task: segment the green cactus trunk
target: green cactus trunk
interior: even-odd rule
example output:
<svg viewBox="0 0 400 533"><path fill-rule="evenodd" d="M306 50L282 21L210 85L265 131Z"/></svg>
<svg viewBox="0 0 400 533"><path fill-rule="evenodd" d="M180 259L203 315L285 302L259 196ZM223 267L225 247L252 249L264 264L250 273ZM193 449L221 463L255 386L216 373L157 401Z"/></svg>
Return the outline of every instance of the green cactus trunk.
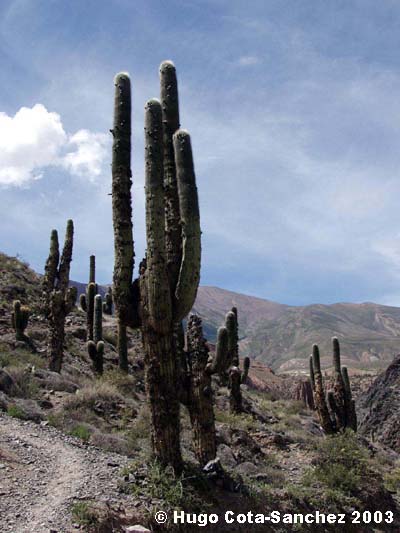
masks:
<svg viewBox="0 0 400 533"><path fill-rule="evenodd" d="M95 299L94 312L94 324L93 341L89 340L87 345L88 353L92 361L93 371L97 374L101 375L103 373L103 369L104 343L102 339L102 312L103 306L102 299L101 295L96 295Z"/></svg>
<svg viewBox="0 0 400 533"><path fill-rule="evenodd" d="M194 447L197 458L201 466L205 465L216 457L216 437L213 404L213 394L211 380L211 374L207 368L207 364L209 355L209 351L203 336L201 319L195 315L191 315L188 322L187 329L187 348L188 366L190 369L190 379L188 387L189 394L187 404L190 416L192 426Z"/></svg>
<svg viewBox="0 0 400 533"><path fill-rule="evenodd" d="M332 337L333 353L334 374L333 385L333 393L336 409L334 412L337 430L344 429L347 425L346 393L341 370L340 347L337 337Z"/></svg>
<svg viewBox="0 0 400 533"><path fill-rule="evenodd" d="M45 274L43 280L43 292L44 312L49 322L49 340L48 344L49 358L49 366L50 370L57 372L61 371L63 359L63 348L65 333L65 318L71 311L75 305L77 294L76 287L69 288L69 283L70 265L72 260L73 240L73 223L71 219L67 223L66 234L61 258L60 260L57 230L53 230L51 234L50 245L50 251L45 268Z"/></svg>
<svg viewBox="0 0 400 533"><path fill-rule="evenodd" d="M146 260L141 269L142 273L140 282L142 319L142 336L146 354L146 387L151 409L153 451L156 459L164 465L172 464L177 470L181 469L182 463L180 451L180 428L179 417L180 407L176 389L178 382L178 363L174 349L174 326L172 314L172 302L166 265L163 171L162 117L160 102L152 100L145 105L145 158L146 230L147 249Z"/></svg>
<svg viewBox="0 0 400 533"><path fill-rule="evenodd" d="M112 162L112 196L114 239L114 254L115 258L113 280L115 306L118 323L118 344L119 366L122 371L128 371L126 327L131 318L131 293L134 262L134 256L132 222L131 191L131 95L130 80L128 74L120 73L115 78L114 121L112 132L113 137Z"/></svg>
<svg viewBox="0 0 400 533"><path fill-rule="evenodd" d="M320 359L319 350L317 345L313 345L313 353L312 357L313 365L313 371L315 383L314 401L321 426L326 434L331 434L335 432L335 429L331 419L328 407L326 400L320 363Z"/></svg>
<svg viewBox="0 0 400 533"><path fill-rule="evenodd" d="M181 469L179 405L179 381L181 377L179 369L181 347L177 343L180 336L181 322L193 305L199 281L200 267L200 228L198 202L189 133L177 129L179 125L176 74L173 64L168 62L161 65L161 87L163 110L159 101L151 100L146 105L145 120L146 228L147 249L146 258L141 264L139 280L132 283L133 255L131 212L130 135L130 101L129 78L125 75L117 75L114 119L113 172L113 215L115 250L114 285L114 299L119 325L119 346L120 366L125 366L126 326L132 324L139 308L141 314L135 325L140 325L145 353L145 366L146 388L151 411L153 451L156 459L163 465L170 465L177 471Z"/></svg>

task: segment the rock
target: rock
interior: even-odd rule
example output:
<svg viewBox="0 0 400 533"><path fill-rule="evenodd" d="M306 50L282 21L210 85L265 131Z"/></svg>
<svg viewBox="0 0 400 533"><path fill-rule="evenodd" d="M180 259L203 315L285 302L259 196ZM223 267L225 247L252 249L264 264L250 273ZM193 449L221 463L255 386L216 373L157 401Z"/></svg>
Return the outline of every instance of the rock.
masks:
<svg viewBox="0 0 400 533"><path fill-rule="evenodd" d="M247 461L240 464L235 467L235 472L241 474L241 475L249 477L258 473L259 471L259 467L258 467L254 464L250 462Z"/></svg>
<svg viewBox="0 0 400 533"><path fill-rule="evenodd" d="M125 528L125 533L151 533L151 531L143 526L139 525L132 525L134 526L129 526Z"/></svg>
<svg viewBox="0 0 400 533"><path fill-rule="evenodd" d="M237 465L237 461L230 447L225 444L220 444L217 449L217 454L221 461L221 462L224 466L233 468Z"/></svg>
<svg viewBox="0 0 400 533"><path fill-rule="evenodd" d="M6 411L7 410L8 402L9 404L7 396L2 392L0 392L0 410Z"/></svg>
<svg viewBox="0 0 400 533"><path fill-rule="evenodd" d="M34 375L37 379L42 387L48 389L50 394L55 391L74 393L78 389L78 385L60 375L58 373L43 369L35 369Z"/></svg>
<svg viewBox="0 0 400 533"><path fill-rule="evenodd" d="M203 467L203 471L206 473L215 472L222 472L223 470L219 457L214 458L216 459L210 461Z"/></svg>
<svg viewBox="0 0 400 533"><path fill-rule="evenodd" d="M5 370L1 369L0 370L0 391L1 391L7 394L10 394L15 386L15 383L13 379Z"/></svg>
<svg viewBox="0 0 400 533"><path fill-rule="evenodd" d="M376 441L389 447L400 453L400 356L399 354L389 366L386 371L379 375L366 392L359 397L357 404L357 410L359 421L359 432L363 435L370 438L373 442Z"/></svg>

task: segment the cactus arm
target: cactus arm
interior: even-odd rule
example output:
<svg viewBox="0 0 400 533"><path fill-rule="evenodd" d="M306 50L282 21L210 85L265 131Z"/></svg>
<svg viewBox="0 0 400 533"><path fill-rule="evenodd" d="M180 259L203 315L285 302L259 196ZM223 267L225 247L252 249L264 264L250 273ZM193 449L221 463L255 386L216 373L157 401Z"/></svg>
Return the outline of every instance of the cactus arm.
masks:
<svg viewBox="0 0 400 533"><path fill-rule="evenodd" d="M165 226L163 192L163 166L162 133L162 117L161 104L154 99L147 102L145 109L145 183L146 205L146 228L147 250L146 278L147 310L149 323L153 329L159 333L166 333L171 328L172 312L172 305L167 273L165 247Z"/></svg>
<svg viewBox="0 0 400 533"><path fill-rule="evenodd" d="M346 417L347 427L353 429L353 431L357 431L357 417L355 405L355 401L352 398L352 394L349 376L347 367L342 367L342 375L345 389L346 397L346 403L345 401L346 409Z"/></svg>
<svg viewBox="0 0 400 533"><path fill-rule="evenodd" d="M250 358L247 356L246 356L243 361L243 366L242 381L241 379L242 384L245 384L247 380L250 367Z"/></svg>
<svg viewBox="0 0 400 533"><path fill-rule="evenodd" d="M81 294L79 297L79 301L81 309L85 312L87 311L87 301L86 296L85 294Z"/></svg>
<svg viewBox="0 0 400 533"><path fill-rule="evenodd" d="M160 67L160 95L162 110L163 131L164 173L165 222L166 234L165 238L166 256L169 281L172 295L177 284L182 257L182 250L180 216L180 212L173 141L173 135L179 128L179 112L178 89L175 65L170 61L164 61Z"/></svg>
<svg viewBox="0 0 400 533"><path fill-rule="evenodd" d="M66 231L63 249L62 255L60 260L58 289L63 292L67 291L69 285L70 265L72 260L73 240L74 228L72 220L68 220L67 223Z"/></svg>
<svg viewBox="0 0 400 533"><path fill-rule="evenodd" d="M43 305L45 314L47 315L49 311L49 294L55 288L58 272L58 266L60 257L58 235L57 230L53 229L51 233L50 240L50 248L49 255L46 262L44 275L42 283L43 295Z"/></svg>
<svg viewBox="0 0 400 533"><path fill-rule="evenodd" d="M134 264L134 255L132 222L131 189L132 182L131 177L131 92L129 76L125 73L120 73L115 78L114 123L112 133L113 137L112 160L112 203L114 238L114 253L115 257L113 278L114 294L114 299L118 320L125 324L129 321L131 288Z"/></svg>
<svg viewBox="0 0 400 533"><path fill-rule="evenodd" d="M94 304L96 292L96 283L90 283L87 287L87 293L86 297L87 311L86 309L87 317L87 340L93 340L94 316Z"/></svg>
<svg viewBox="0 0 400 533"><path fill-rule="evenodd" d="M315 383L314 401L318 414L321 426L325 432L325 433L330 434L334 433L334 429L333 424L331 419L326 401L324 388L323 381L320 364L320 357L318 345L314 344L313 347L313 353L312 357L314 373Z"/></svg>
<svg viewBox="0 0 400 533"><path fill-rule="evenodd" d="M226 370L224 365L227 357L228 347L228 332L225 326L223 326L218 329L216 347L215 354L211 362L208 367L210 373L216 373L220 374Z"/></svg>
<svg viewBox="0 0 400 533"><path fill-rule="evenodd" d="M97 294L94 300L94 318L93 335L93 339L96 344L102 340L102 299L101 295Z"/></svg>
<svg viewBox="0 0 400 533"><path fill-rule="evenodd" d="M182 261L180 266L179 277L175 291L174 320L179 322L188 314L194 303L196 296L200 278L201 246L201 237L199 208L190 137L186 131L178 130L173 137L180 210L180 216L182 228Z"/></svg>
<svg viewBox="0 0 400 533"><path fill-rule="evenodd" d="M225 363L227 369L230 365L238 366L235 365L236 361L237 341L237 329L236 316L233 311L229 311L226 315L225 321L225 325L228 333L228 345L227 358Z"/></svg>
<svg viewBox="0 0 400 533"><path fill-rule="evenodd" d="M347 422L346 395L345 386L342 375L341 368L340 347L338 337L332 337L333 356L334 376L333 391L336 407L335 413L337 425L337 430L347 427Z"/></svg>
<svg viewBox="0 0 400 533"><path fill-rule="evenodd" d="M77 288L75 287L70 287L67 291L65 297L65 308L66 314L69 314L73 309L76 305L77 293Z"/></svg>
<svg viewBox="0 0 400 533"><path fill-rule="evenodd" d="M236 366L231 366L229 370L230 392L230 409L231 413L238 413L242 412L242 396L240 387L242 379L242 374L240 368Z"/></svg>
<svg viewBox="0 0 400 533"><path fill-rule="evenodd" d="M90 257L89 277L89 283L95 283L95 257L96 256L92 255Z"/></svg>
<svg viewBox="0 0 400 533"><path fill-rule="evenodd" d="M309 358L309 365L310 379L312 390L315 391L315 379L314 372L313 359L313 355L310 355Z"/></svg>

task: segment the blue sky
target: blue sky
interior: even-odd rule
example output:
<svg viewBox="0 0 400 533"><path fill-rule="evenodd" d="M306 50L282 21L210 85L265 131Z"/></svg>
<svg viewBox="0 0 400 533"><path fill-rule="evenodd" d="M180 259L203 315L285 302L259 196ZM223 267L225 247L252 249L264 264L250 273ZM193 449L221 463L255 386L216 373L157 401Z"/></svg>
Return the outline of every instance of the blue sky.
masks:
<svg viewBox="0 0 400 533"><path fill-rule="evenodd" d="M87 281L89 254L97 255L98 282L109 282L112 276L113 244L111 216L110 177L113 76L123 69L131 74L133 93L133 199L136 258L143 256L144 246L143 139L143 108L147 99L158 95L158 66L163 59L172 59L177 66L180 94L181 124L191 132L199 192L203 235L202 282L290 304L373 301L400 306L400 31L400 3L394 0L237 1L73 0L2 0L0 7L0 192L3 200L0 249L12 255L19 254L40 272L47 256L50 231L54 226L63 235L67 218L74 218L76 229L72 278Z"/></svg>

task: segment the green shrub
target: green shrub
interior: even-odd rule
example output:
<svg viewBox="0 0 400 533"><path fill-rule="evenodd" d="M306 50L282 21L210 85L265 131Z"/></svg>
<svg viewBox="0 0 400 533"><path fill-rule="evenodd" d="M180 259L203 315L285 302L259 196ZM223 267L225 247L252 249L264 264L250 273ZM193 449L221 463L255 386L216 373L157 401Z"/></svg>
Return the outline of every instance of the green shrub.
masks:
<svg viewBox="0 0 400 533"><path fill-rule="evenodd" d="M385 486L389 491L393 493L398 493L400 496L400 465L398 465L398 466L394 468L389 472L385 474L384 479Z"/></svg>
<svg viewBox="0 0 400 533"><path fill-rule="evenodd" d="M91 507L90 502L76 502L72 507L71 511L73 516L77 523L78 523L82 526L89 527L93 527L97 525L98 519L97 515Z"/></svg>
<svg viewBox="0 0 400 533"><path fill-rule="evenodd" d="M305 482L311 483L316 481L321 483L333 491L340 491L347 495L355 494L361 487L362 483L368 483L368 479L373 475L370 464L367 450L360 445L354 432L349 430L344 433L328 437L317 445L317 456L315 462L315 467L306 474L305 478Z"/></svg>
<svg viewBox="0 0 400 533"><path fill-rule="evenodd" d="M82 424L79 424L72 428L71 432L70 430L70 435L74 436L78 438L79 438L86 443L90 441L91 432L87 426Z"/></svg>
<svg viewBox="0 0 400 533"><path fill-rule="evenodd" d="M200 471L186 464L184 472L180 475L175 474L171 467L163 468L158 462L151 462L147 464L147 470L145 476L143 474L143 462L137 461L122 470L122 474L125 476L133 475L134 481L120 487L123 491L132 493L136 497L144 496L147 498L158 499L164 502L163 508L167 511L173 509L186 509L192 512L206 509L209 505L205 499L210 494L210 489L206 479Z"/></svg>
<svg viewBox="0 0 400 533"><path fill-rule="evenodd" d="M15 404L9 404L7 408L7 414L10 416L24 420L26 417L25 413L22 408Z"/></svg>

